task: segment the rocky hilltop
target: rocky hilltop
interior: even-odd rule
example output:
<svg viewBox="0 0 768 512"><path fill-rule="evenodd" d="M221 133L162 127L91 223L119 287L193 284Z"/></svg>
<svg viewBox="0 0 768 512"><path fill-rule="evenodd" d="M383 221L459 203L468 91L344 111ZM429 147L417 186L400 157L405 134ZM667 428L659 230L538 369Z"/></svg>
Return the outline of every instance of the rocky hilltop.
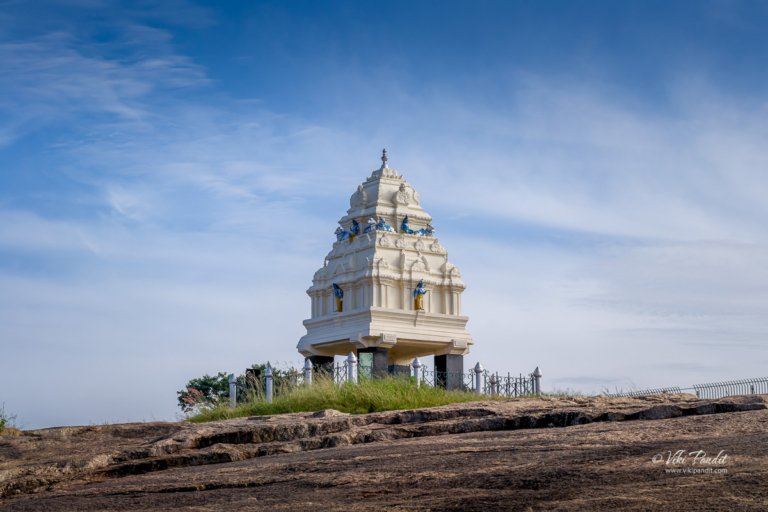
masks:
<svg viewBox="0 0 768 512"><path fill-rule="evenodd" d="M747 396L705 401L688 394L639 398L545 398L479 402L416 410L350 416L336 411L247 418L208 423L143 423L42 429L0 438L0 509L9 511L44 510L94 511L99 510L522 510L768 510L768 396Z"/></svg>

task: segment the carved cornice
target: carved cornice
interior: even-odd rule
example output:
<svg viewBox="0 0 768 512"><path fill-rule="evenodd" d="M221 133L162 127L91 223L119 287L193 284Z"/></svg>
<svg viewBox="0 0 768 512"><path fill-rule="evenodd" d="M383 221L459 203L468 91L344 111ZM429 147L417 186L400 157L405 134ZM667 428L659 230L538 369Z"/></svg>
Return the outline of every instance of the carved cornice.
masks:
<svg viewBox="0 0 768 512"><path fill-rule="evenodd" d="M362 310L355 310L327 315L312 319L308 319L303 322L305 326L321 327L323 326L332 327L341 320L345 322L353 322L361 320L368 322L379 320L398 321L412 326L415 317L419 316L419 322L424 325L436 327L454 327L459 326L464 327L469 320L467 316L438 313L429 313L422 311L405 310L375 307Z"/></svg>

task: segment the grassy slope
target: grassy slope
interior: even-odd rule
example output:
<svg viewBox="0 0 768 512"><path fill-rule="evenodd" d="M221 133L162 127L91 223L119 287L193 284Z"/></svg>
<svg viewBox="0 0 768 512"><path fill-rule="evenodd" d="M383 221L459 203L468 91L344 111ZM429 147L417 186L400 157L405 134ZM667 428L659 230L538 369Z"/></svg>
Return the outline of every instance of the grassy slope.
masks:
<svg viewBox="0 0 768 512"><path fill-rule="evenodd" d="M189 419L194 422L204 422L245 416L317 411L325 409L333 409L349 413L362 413L428 407L493 398L462 391L447 391L443 389L424 386L417 388L414 382L400 378L385 378L387 379L363 380L357 385L350 384L336 385L332 381L317 379L311 387L297 387L278 394L271 404L259 399L240 405L234 409L224 406L204 411Z"/></svg>

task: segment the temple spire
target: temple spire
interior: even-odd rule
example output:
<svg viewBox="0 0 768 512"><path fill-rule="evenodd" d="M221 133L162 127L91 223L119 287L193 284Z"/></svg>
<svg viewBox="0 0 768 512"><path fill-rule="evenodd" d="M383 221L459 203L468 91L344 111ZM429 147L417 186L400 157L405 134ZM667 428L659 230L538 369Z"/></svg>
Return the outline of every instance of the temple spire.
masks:
<svg viewBox="0 0 768 512"><path fill-rule="evenodd" d="M388 156L386 148L382 149L381 158L382 165L378 169L374 170L368 180L376 180L381 178L396 179L402 179L402 176L400 175L393 169L388 166Z"/></svg>

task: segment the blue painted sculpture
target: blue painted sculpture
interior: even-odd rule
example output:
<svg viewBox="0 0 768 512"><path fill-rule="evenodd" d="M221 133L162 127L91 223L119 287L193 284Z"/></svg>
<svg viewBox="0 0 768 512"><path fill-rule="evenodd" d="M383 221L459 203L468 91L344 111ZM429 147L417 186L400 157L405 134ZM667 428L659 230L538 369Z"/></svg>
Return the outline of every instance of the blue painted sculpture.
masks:
<svg viewBox="0 0 768 512"><path fill-rule="evenodd" d="M390 225L386 224L386 222L383 217L380 216L377 223L376 224L376 230L380 230L388 232L395 232L394 228Z"/></svg>
<svg viewBox="0 0 768 512"><path fill-rule="evenodd" d="M360 233L360 227L358 222L357 221L353 219L352 222L349 232L349 236L350 240L351 240Z"/></svg>
<svg viewBox="0 0 768 512"><path fill-rule="evenodd" d="M423 303L423 297L427 292L426 287L425 289L422 278L418 283L416 287L413 291L414 303L414 310L424 310Z"/></svg>
<svg viewBox="0 0 768 512"><path fill-rule="evenodd" d="M364 233L368 233L372 231L375 231L376 229L377 224L375 220L371 217L372 218L368 218L367 225L364 229Z"/></svg>
<svg viewBox="0 0 768 512"><path fill-rule="evenodd" d="M342 289L336 283L332 283L336 304L336 312L342 312L343 304L343 296L344 294Z"/></svg>
<svg viewBox="0 0 768 512"><path fill-rule="evenodd" d="M401 230L400 228L401 233L414 234L414 232L409 226L409 222L408 215L405 215L401 224Z"/></svg>
<svg viewBox="0 0 768 512"><path fill-rule="evenodd" d="M422 236L433 236L434 234L434 229L433 227L429 222L426 227L427 228L423 228L416 231L416 234Z"/></svg>
<svg viewBox="0 0 768 512"><path fill-rule="evenodd" d="M340 227L339 226L335 232L337 239L337 241L341 241L345 240L350 237L349 236L349 232L345 230Z"/></svg>
<svg viewBox="0 0 768 512"><path fill-rule="evenodd" d="M364 234L372 231L383 231L390 232L394 233L395 231L391 225L387 224L383 217L380 216L377 221L373 218L368 219L366 228L364 230Z"/></svg>

